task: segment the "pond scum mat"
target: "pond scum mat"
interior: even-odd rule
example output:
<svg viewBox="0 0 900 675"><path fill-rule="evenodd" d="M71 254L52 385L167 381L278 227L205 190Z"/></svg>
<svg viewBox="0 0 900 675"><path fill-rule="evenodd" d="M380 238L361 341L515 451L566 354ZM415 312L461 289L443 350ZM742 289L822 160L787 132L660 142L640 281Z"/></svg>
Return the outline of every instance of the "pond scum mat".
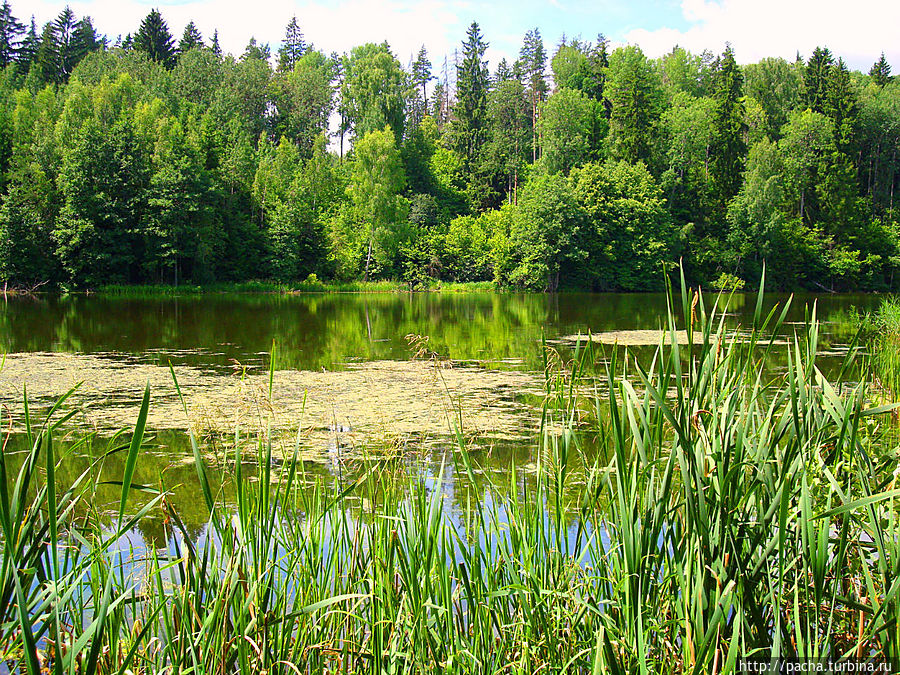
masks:
<svg viewBox="0 0 900 675"><path fill-rule="evenodd" d="M147 364L118 355L51 353L9 353L0 374L0 398L21 425L22 400L26 392L32 408L46 407L77 385L66 409L78 409L73 422L105 433L128 427L136 420L145 384L150 382L151 402L148 428L159 430L192 428L197 433L233 433L237 426L246 434L269 429L279 438L292 440L299 430L303 449L315 452L338 445L348 448L448 440L460 429L465 436L514 441L531 436L539 415L533 402L544 393L540 374L462 366L440 361L378 361L349 365L338 371L275 370L269 398L269 373L248 373L238 368L233 375L189 366L175 366L173 370L189 411L185 416L169 367Z"/></svg>

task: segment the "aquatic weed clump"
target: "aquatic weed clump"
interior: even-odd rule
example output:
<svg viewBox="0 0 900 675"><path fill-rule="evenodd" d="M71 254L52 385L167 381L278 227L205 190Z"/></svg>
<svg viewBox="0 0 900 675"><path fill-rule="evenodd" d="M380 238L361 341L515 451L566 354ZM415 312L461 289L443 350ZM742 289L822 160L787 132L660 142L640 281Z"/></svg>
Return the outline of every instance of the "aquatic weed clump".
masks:
<svg viewBox="0 0 900 675"><path fill-rule="evenodd" d="M120 505L114 517L78 520L73 505L83 492L57 494L53 478L53 423L44 428L18 478L3 477L4 556L0 640L11 667L37 673L47 666L62 672L337 673L736 672L738 656L900 656L897 489L896 450L887 445L879 419L891 406L870 407L868 383L845 380L854 352L830 382L817 367L818 331L814 307L805 326L788 335L788 366L774 373L764 365L776 339L785 339L784 308L763 316L760 294L752 327L726 333L724 315L682 284L680 308L673 295L653 359L633 360L610 349L600 381L580 378L582 364L595 358L593 343L577 351L569 373L550 367L537 452L527 466L511 466L506 482L495 481L478 463L460 430L456 450L429 483L394 459L373 461L356 477L309 484L295 446L282 464L268 434L260 434L251 450L235 442L232 461L218 468L207 464L196 438L191 447L209 521L200 536L188 531L161 491L131 517L123 506L132 484L148 409L147 395L132 438L109 449L127 453ZM154 511L163 513L170 546L129 561L124 529ZM27 484L39 465L49 473L45 489L34 492ZM235 489L233 504L214 488L226 473ZM259 464L251 476L242 468L247 458ZM456 485L451 500L441 477ZM587 446L586 430L600 449Z"/></svg>

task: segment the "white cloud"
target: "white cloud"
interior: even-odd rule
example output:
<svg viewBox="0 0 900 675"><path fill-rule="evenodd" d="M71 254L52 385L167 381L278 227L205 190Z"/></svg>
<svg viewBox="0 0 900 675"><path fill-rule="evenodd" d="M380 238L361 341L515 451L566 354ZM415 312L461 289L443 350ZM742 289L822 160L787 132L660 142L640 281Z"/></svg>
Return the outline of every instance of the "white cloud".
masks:
<svg viewBox="0 0 900 675"><path fill-rule="evenodd" d="M829 47L834 54L844 58L849 67L867 71L883 50L896 71L900 72L900 44L897 39L897 28L900 24L900 3L895 0L858 0L852 3L834 0L682 0L681 7L685 19L692 25L684 31L667 28L652 31L641 29L629 31L625 37L629 42L640 45L649 56L660 56L677 44L697 53L705 49L721 53L727 41L732 44L738 60L743 63L754 62L766 56L779 56L792 60L798 51L805 58L819 45Z"/></svg>

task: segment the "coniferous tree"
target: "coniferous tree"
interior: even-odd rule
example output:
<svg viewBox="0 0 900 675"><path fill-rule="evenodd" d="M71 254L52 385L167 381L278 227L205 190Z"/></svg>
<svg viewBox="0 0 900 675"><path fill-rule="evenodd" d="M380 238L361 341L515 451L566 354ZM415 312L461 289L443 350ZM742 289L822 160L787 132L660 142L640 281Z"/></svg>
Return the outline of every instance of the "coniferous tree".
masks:
<svg viewBox="0 0 900 675"><path fill-rule="evenodd" d="M219 41L218 34L218 30L216 29L213 36L211 43L211 49L213 53L217 56L222 57L222 52Z"/></svg>
<svg viewBox="0 0 900 675"><path fill-rule="evenodd" d="M153 9L142 22L140 27L134 39L134 45L137 50L143 52L152 60L163 65L167 68L174 66L175 51L173 38L164 19L158 9Z"/></svg>
<svg viewBox="0 0 900 675"><path fill-rule="evenodd" d="M412 79L414 84L422 89L422 104L427 111L427 103L426 86L428 82L434 78L431 72L431 63L428 57L424 44L419 51L416 59L412 65Z"/></svg>
<svg viewBox="0 0 900 675"><path fill-rule="evenodd" d="M743 77L734 57L733 49L728 45L717 65L715 76L714 100L716 105L714 119L715 132L712 150L713 179L722 206L737 193L741 183L745 157L747 149L744 139L746 127L744 120L744 106L742 100Z"/></svg>
<svg viewBox="0 0 900 675"><path fill-rule="evenodd" d="M463 45L463 59L457 70L457 101L454 109L456 116L454 123L455 144L458 150L471 165L478 152L486 140L487 122L487 96L489 84L489 74L484 55L488 45L484 40L478 23L473 21L467 32L467 38Z"/></svg>
<svg viewBox="0 0 900 675"><path fill-rule="evenodd" d="M17 58L22 35L26 32L23 24L12 15L11 7L8 1L4 1L0 9L0 68L5 67L14 62Z"/></svg>
<svg viewBox="0 0 900 675"><path fill-rule="evenodd" d="M296 16L293 16L286 28L284 40L279 50L278 69L281 71L291 71L294 67L299 59L307 52L307 46L303 34L298 24Z"/></svg>
<svg viewBox="0 0 900 675"><path fill-rule="evenodd" d="M841 58L830 70L826 95L825 114L833 120L835 131L835 141L840 152L847 154L852 154L851 147L854 141L857 128L858 106L855 92L852 85L850 72Z"/></svg>
<svg viewBox="0 0 900 675"><path fill-rule="evenodd" d="M546 78L547 56L539 30L535 29L526 33L520 53L519 64L529 98L532 124L532 161L536 161L538 152L538 120L540 107L547 93L548 89Z"/></svg>
<svg viewBox="0 0 900 675"><path fill-rule="evenodd" d="M271 51L268 43L262 44L257 43L255 37L251 37L249 42L244 52L241 57L241 61L246 61L254 59L268 62L271 57Z"/></svg>
<svg viewBox="0 0 900 675"><path fill-rule="evenodd" d="M84 17L76 24L70 45L70 57L73 69L88 53L98 50L104 47L105 39L99 36L94 27L90 17Z"/></svg>
<svg viewBox="0 0 900 675"><path fill-rule="evenodd" d="M18 49L16 57L19 64L23 71L27 72L35 60L40 43L40 38L37 33L35 19L32 15L31 20L30 27Z"/></svg>
<svg viewBox="0 0 900 675"><path fill-rule="evenodd" d="M886 60L884 52L882 52L879 60L875 62L869 72L869 74L873 81L880 87L886 86L891 80L891 67Z"/></svg>
<svg viewBox="0 0 900 675"><path fill-rule="evenodd" d="M38 77L45 83L62 83L61 76L62 70L61 57L55 25L51 23L46 23L42 32L34 63Z"/></svg>
<svg viewBox="0 0 900 675"><path fill-rule="evenodd" d="M178 55L184 54L195 48L202 48L204 45L202 35L195 25L191 20L186 26L178 45Z"/></svg>
<svg viewBox="0 0 900 675"><path fill-rule="evenodd" d="M827 104L829 75L834 62L831 52L826 48L816 47L804 70L803 79L804 96L807 107L813 111L824 114Z"/></svg>

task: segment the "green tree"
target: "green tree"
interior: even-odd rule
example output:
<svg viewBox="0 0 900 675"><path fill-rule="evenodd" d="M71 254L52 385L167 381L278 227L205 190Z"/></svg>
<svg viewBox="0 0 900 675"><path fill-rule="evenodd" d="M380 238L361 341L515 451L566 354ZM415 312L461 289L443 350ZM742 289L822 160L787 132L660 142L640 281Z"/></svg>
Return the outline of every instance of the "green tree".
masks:
<svg viewBox="0 0 900 675"><path fill-rule="evenodd" d="M541 105L545 99L548 89L546 78L547 57L539 30L535 29L526 33L520 53L518 64L519 69L523 77L530 105L532 121L532 161L537 161L539 148L538 137L538 121L541 109Z"/></svg>
<svg viewBox="0 0 900 675"><path fill-rule="evenodd" d="M202 35L195 25L191 20L185 27L181 38L178 44L177 52L180 57L188 53L193 49L200 49L204 47Z"/></svg>
<svg viewBox="0 0 900 675"><path fill-rule="evenodd" d="M40 38L37 32L35 19L32 15L29 29L16 50L16 60L23 72L27 73L30 69L36 58L40 42Z"/></svg>
<svg viewBox="0 0 900 675"><path fill-rule="evenodd" d="M548 171L568 173L572 168L597 158L607 124L602 115L602 106L579 91L565 88L561 88L543 104L538 129L542 142L542 156Z"/></svg>
<svg viewBox="0 0 900 675"><path fill-rule="evenodd" d="M834 64L832 53L826 48L816 47L807 63L803 73L803 89L805 105L813 111L819 113L825 113L827 104L830 72Z"/></svg>
<svg viewBox="0 0 900 675"><path fill-rule="evenodd" d="M662 91L658 75L641 50L634 45L615 49L610 58L609 73L605 91L611 105L609 144L611 155L615 158L633 162L649 160L654 129L662 113Z"/></svg>
<svg viewBox="0 0 900 675"><path fill-rule="evenodd" d="M527 163L531 141L531 112L525 88L519 80L511 77L507 77L498 81L490 93L489 99L490 139L485 148L485 155L494 172L505 178L507 198L510 203L517 203L520 178Z"/></svg>
<svg viewBox="0 0 900 675"><path fill-rule="evenodd" d="M766 58L755 64L749 64L743 67L744 83L743 89L744 93L759 102L765 112L767 123L767 134L771 140L778 140L781 129L788 119L789 115L800 103L803 92L803 69L780 58Z"/></svg>
<svg viewBox="0 0 900 675"><path fill-rule="evenodd" d="M173 38L164 19L158 9L153 9L143 20L134 38L134 45L135 49L144 53L152 60L168 68L175 66L175 52Z"/></svg>
<svg viewBox="0 0 900 675"><path fill-rule="evenodd" d="M398 143L404 130L405 75L399 62L391 52L387 43L377 44L369 43L353 48L343 61L344 77L341 89L342 111L355 138L361 138L374 131L379 131L389 125L395 136Z"/></svg>
<svg viewBox="0 0 900 675"><path fill-rule="evenodd" d="M737 192L740 186L744 159L747 150L744 138L746 131L742 93L743 78L735 60L733 51L729 44L715 68L715 85L713 98L716 104L713 122L714 134L711 150L712 159L711 166L712 181L724 213L724 206Z"/></svg>
<svg viewBox="0 0 900 675"><path fill-rule="evenodd" d="M582 243L585 215L568 179L560 174L546 174L538 173L530 178L523 190L515 220L510 233L511 244L518 253L517 260L509 276L510 282L522 287L553 292L566 285L577 285L577 276L587 257L587 252Z"/></svg>
<svg viewBox="0 0 900 675"><path fill-rule="evenodd" d="M5 283L32 285L49 282L56 282L61 278L59 264L54 254L55 246L52 236L52 229L58 209L55 187L52 178L43 170L38 162L21 155L9 174L7 192L0 207L0 281Z"/></svg>
<svg viewBox="0 0 900 675"><path fill-rule="evenodd" d="M879 60L875 62L869 72L869 75L878 87L885 87L891 80L891 67L886 60L884 52L882 52Z"/></svg>
<svg viewBox="0 0 900 675"><path fill-rule="evenodd" d="M463 156L470 167L475 163L482 147L487 139L487 98L489 86L489 72L484 56L488 44L484 40L477 22L473 22L468 29L466 39L463 43L462 60L457 70L457 100L454 111L456 117L452 125L452 136L454 148Z"/></svg>
<svg viewBox="0 0 900 675"><path fill-rule="evenodd" d="M424 44L419 51L416 59L412 65L412 82L417 88L421 86L422 96L422 103L425 109L427 109L427 97L426 86L428 82L434 79L431 72L432 65L427 53Z"/></svg>
<svg viewBox="0 0 900 675"><path fill-rule="evenodd" d="M661 286L662 275L661 262L675 262L680 251L679 233L672 223L661 189L644 165L610 161L604 164L592 163L572 171L571 180L575 197L582 208L589 226L582 236L582 245L588 254L587 281L596 288L635 291L655 290Z"/></svg>
<svg viewBox="0 0 900 675"><path fill-rule="evenodd" d="M354 237L358 250L364 242L363 281L368 280L370 273L390 272L396 263L401 244L408 235L406 227L408 205L401 195L406 183L401 156L396 146L394 134L388 126L381 131L371 131L355 143L347 191L353 207L355 221L360 227Z"/></svg>
<svg viewBox="0 0 900 675"><path fill-rule="evenodd" d="M288 24L286 28L284 39L278 53L278 70L284 72L291 71L307 51L307 46L302 32L298 24L296 16L293 16Z"/></svg>
<svg viewBox="0 0 900 675"><path fill-rule="evenodd" d="M25 27L12 13L11 7L8 1L4 0L0 10L0 68L3 68L18 60L22 37L25 33ZM32 30L34 25L32 20Z"/></svg>
<svg viewBox="0 0 900 675"><path fill-rule="evenodd" d="M320 51L308 51L296 61L291 71L276 74L270 88L270 95L275 108L273 124L277 136L284 135L296 143L303 158L310 157L315 139L327 132L329 119L334 109L333 62Z"/></svg>
<svg viewBox="0 0 900 675"><path fill-rule="evenodd" d="M78 285L137 282L141 280L138 270L144 256L140 226L144 214L149 174L148 167L131 125L125 120L118 121L112 128L102 129L94 120L88 120L77 133L70 148L65 152L59 178L63 204L53 232L57 255L69 279Z"/></svg>

